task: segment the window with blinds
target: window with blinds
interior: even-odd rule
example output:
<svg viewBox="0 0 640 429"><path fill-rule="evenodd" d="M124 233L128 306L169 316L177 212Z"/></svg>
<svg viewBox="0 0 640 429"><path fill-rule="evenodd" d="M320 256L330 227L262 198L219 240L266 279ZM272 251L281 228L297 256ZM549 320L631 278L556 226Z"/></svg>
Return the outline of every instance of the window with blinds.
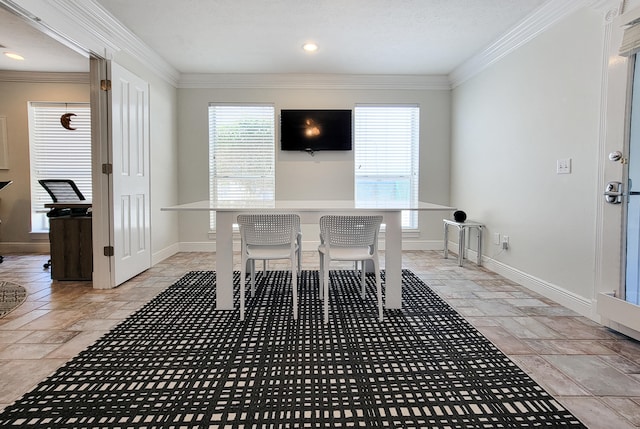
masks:
<svg viewBox="0 0 640 429"><path fill-rule="evenodd" d="M51 198L37 180L43 179L70 179L74 181L87 200L91 200L92 196L91 155L91 124L89 103L65 103L31 102L29 108L30 155L31 179L31 212L32 232L48 231L49 225L44 204L52 202ZM63 127L61 123L61 116L67 113L73 113L69 127L76 130L70 130Z"/></svg>
<svg viewBox="0 0 640 429"><path fill-rule="evenodd" d="M419 106L393 105L376 106L356 105L354 114L355 186L356 199L362 201L373 200L418 201L419 167ZM402 226L406 229L417 229L417 214L411 210L402 213Z"/></svg>
<svg viewBox="0 0 640 429"><path fill-rule="evenodd" d="M209 178L210 200L273 200L275 196L275 115L273 105L261 105L209 104ZM211 214L210 223L211 230L215 230L215 214Z"/></svg>

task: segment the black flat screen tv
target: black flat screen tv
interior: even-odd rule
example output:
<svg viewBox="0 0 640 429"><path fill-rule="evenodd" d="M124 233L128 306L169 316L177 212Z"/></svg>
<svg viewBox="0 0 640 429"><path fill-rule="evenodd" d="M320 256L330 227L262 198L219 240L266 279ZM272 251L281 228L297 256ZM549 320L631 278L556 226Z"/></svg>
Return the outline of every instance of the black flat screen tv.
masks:
<svg viewBox="0 0 640 429"><path fill-rule="evenodd" d="M281 109L280 125L281 150L286 151L305 151L310 152L331 150L336 151L347 151L352 149L352 110L321 110Z"/></svg>

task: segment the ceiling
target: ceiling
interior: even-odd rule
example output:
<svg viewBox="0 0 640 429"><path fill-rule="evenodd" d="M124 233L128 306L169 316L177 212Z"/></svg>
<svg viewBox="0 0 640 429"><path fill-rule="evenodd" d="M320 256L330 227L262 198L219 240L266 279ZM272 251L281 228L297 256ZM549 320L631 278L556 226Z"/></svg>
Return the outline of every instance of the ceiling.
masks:
<svg viewBox="0 0 640 429"><path fill-rule="evenodd" d="M181 73L308 73L446 75L495 41L543 4L546 0L272 0L92 0L117 19L168 63ZM21 19L0 8L0 39L1 51L16 51L25 57L25 61L14 61L0 54L0 70L77 72L89 70L87 58L46 36ZM319 46L319 51L311 54L303 52L302 44L314 40Z"/></svg>
<svg viewBox="0 0 640 429"><path fill-rule="evenodd" d="M0 52L13 52L18 53L26 59L22 61L12 60L4 55L0 55L0 70L56 72L83 72L89 70L89 63L88 59L46 35L20 18L0 7L0 46Z"/></svg>

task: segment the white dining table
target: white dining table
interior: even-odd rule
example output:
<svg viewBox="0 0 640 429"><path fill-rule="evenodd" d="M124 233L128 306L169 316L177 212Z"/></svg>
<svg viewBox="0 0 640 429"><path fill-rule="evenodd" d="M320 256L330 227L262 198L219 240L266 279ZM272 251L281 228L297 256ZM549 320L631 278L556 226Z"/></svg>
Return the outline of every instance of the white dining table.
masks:
<svg viewBox="0 0 640 429"><path fill-rule="evenodd" d="M401 217L402 211L452 211L456 208L426 202L406 203L394 201L316 200L224 201L215 201L206 200L160 208L164 211L214 211L216 218L216 308L222 310L233 309L233 226L237 221L237 215L241 213L295 213L318 220L322 215L329 214L360 215L382 215L385 228L385 306L389 309L400 309L402 305L402 236Z"/></svg>

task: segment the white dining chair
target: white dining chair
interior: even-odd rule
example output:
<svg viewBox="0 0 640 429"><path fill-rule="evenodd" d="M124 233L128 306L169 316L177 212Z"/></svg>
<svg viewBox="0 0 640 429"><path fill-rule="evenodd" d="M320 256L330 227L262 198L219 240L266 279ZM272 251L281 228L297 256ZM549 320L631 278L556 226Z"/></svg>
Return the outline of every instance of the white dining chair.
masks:
<svg viewBox="0 0 640 429"><path fill-rule="evenodd" d="M366 261L371 261L373 265L375 274L379 320L383 321L382 288L380 274L378 250L378 239L382 216L363 216L325 215L320 218L320 245L318 249L320 260L320 298L324 300L324 322L328 323L329 313L329 297L330 265L331 261L352 261L361 263L361 296L365 299L366 289Z"/></svg>
<svg viewBox="0 0 640 429"><path fill-rule="evenodd" d="M297 263L298 273L302 272L301 271L302 257L302 233L301 229L298 230L297 239ZM268 262L267 260L263 260L263 271L268 271Z"/></svg>
<svg viewBox="0 0 640 429"><path fill-rule="evenodd" d="M297 286L298 266L298 238L300 227L300 217L295 214L240 214L237 218L241 240L240 304L240 320L244 320L245 310L246 269L248 262L250 267L250 278L251 294L255 295L255 260L267 260L289 259L291 264L291 280L293 300L293 317L297 320L298 308Z"/></svg>

